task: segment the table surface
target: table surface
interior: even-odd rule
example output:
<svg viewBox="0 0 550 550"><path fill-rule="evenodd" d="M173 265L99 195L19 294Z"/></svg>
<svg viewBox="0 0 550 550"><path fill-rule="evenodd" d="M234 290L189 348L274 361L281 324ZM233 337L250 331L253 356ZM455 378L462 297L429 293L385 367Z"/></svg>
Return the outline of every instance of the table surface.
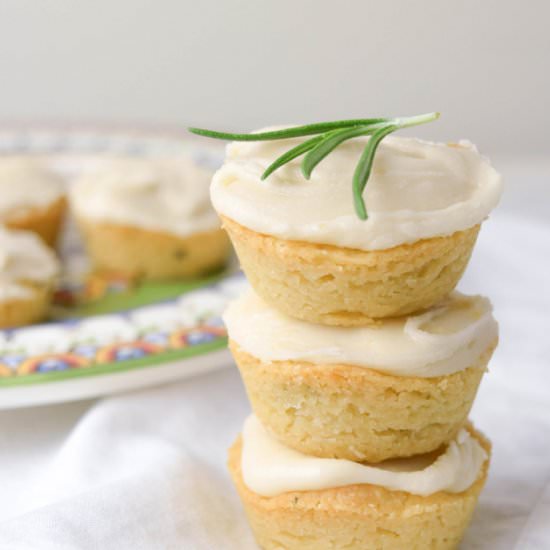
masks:
<svg viewBox="0 0 550 550"><path fill-rule="evenodd" d="M235 366L229 364L227 369L183 382L110 398L0 413L0 549L170 549L256 549L225 469L226 450L239 431L250 409ZM472 261L458 289L491 297L501 329L500 343L482 384L472 414L475 423L492 439L494 455L489 479L461 549L550 549L550 375L550 314L550 162L539 159L508 161L494 162L504 173L507 185L502 204L483 227Z"/></svg>

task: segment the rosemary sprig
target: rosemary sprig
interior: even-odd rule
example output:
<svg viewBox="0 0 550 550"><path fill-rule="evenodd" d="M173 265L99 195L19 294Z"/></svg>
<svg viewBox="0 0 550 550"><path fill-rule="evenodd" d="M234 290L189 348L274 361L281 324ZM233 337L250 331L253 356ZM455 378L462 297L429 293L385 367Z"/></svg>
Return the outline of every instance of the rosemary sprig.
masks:
<svg viewBox="0 0 550 550"><path fill-rule="evenodd" d="M238 141L261 141L285 139L315 135L294 147L276 159L263 173L261 179L264 180L280 167L304 154L300 168L305 178L309 179L315 167L329 154L344 141L361 136L371 136L357 164L352 181L353 196L356 213L360 219L365 220L369 217L362 196L371 173L376 150L383 139L388 135L400 129L430 122L439 118L439 113L434 112L410 117L354 119L318 123L265 132L244 134L221 132L197 128L188 128L191 133L211 138Z"/></svg>

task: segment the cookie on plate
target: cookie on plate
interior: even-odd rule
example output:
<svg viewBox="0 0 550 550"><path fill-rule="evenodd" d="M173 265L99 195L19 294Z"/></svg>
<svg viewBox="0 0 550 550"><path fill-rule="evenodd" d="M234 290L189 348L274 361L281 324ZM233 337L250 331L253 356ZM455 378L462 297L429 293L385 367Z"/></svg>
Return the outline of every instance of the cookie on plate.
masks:
<svg viewBox="0 0 550 550"><path fill-rule="evenodd" d="M198 166L189 158L182 156L161 158L119 158L107 163L98 170L82 176L71 189L71 203L93 264L99 269L118 272L147 280L164 280L193 277L213 272L225 264L229 250L229 243L208 200L208 185L211 175L209 171Z"/></svg>
<svg viewBox="0 0 550 550"><path fill-rule="evenodd" d="M19 156L0 156L0 223L12 229L27 230L36 233L50 247L56 246L61 229L66 209L65 186L63 180L57 175L47 168L46 164L35 158Z"/></svg>
<svg viewBox="0 0 550 550"><path fill-rule="evenodd" d="M30 232L0 228L0 329L16 327L33 323L41 320L46 316L50 303L55 281L59 273L59 264L53 252L34 234Z"/></svg>

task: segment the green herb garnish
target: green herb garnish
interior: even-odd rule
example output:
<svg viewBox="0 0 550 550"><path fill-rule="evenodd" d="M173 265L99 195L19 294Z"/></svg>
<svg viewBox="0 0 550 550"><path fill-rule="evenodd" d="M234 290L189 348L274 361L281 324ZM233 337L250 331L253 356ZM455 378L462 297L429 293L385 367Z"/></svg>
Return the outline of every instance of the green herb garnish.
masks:
<svg viewBox="0 0 550 550"><path fill-rule="evenodd" d="M294 147L275 160L263 173L261 179L264 180L275 171L292 160L304 154L300 168L305 178L309 179L315 167L340 144L350 139L367 135L371 136L357 164L352 181L353 196L356 213L360 219L365 220L369 217L362 197L371 172L375 154L380 143L386 136L397 130L433 121L439 118L439 113L435 112L411 117L356 119L318 123L265 132L244 134L221 132L197 128L188 128L191 133L211 138L238 141L266 141L308 136L314 136Z"/></svg>

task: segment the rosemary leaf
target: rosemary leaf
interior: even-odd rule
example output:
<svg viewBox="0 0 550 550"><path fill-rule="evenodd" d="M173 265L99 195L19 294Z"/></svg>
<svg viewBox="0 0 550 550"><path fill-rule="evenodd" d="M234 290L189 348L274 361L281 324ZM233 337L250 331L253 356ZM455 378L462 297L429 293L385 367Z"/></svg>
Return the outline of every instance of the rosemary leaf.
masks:
<svg viewBox="0 0 550 550"><path fill-rule="evenodd" d="M361 126L338 130L329 133L325 135L319 144L306 154L302 162L301 168L303 174L306 179L310 179L311 174L315 167L329 154L339 145L345 141L353 138L374 133L379 129L385 127L386 123L380 123L367 126Z"/></svg>
<svg viewBox="0 0 550 550"><path fill-rule="evenodd" d="M261 176L261 180L264 180L276 170L301 155L305 153L314 147L325 138L321 135L309 139L288 151L279 157L271 164L268 167Z"/></svg>
<svg viewBox="0 0 550 550"><path fill-rule="evenodd" d="M192 133L206 137L218 139L238 141L262 141L284 139L307 136L326 132L337 129L355 126L368 126L373 124L388 123L392 119L380 118L372 118L370 119L355 119L318 123L301 126L291 127L279 130L257 133L250 133L246 134L221 132L193 127L188 129Z"/></svg>
<svg viewBox="0 0 550 550"><path fill-rule="evenodd" d="M399 125L390 125L382 128L375 132L370 138L360 158L355 170L352 181L352 187L356 212L360 219L366 220L368 217L362 195L371 172L375 153L380 143L385 137L399 128Z"/></svg>

